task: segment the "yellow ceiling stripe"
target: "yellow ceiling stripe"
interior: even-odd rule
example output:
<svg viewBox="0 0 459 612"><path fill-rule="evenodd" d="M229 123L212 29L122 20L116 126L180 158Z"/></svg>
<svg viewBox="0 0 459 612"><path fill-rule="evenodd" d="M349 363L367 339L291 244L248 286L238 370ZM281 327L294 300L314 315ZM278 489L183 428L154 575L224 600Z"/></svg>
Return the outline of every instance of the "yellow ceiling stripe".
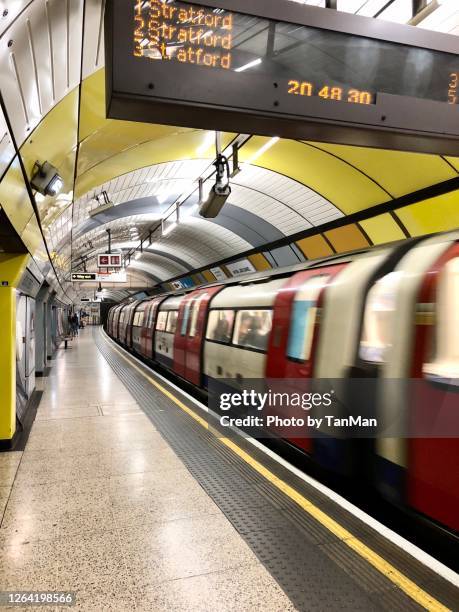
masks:
<svg viewBox="0 0 459 612"><path fill-rule="evenodd" d="M263 137L253 137L242 149L240 153L240 159L244 162L253 160L253 164L273 170L298 181L308 186L329 200L346 214L356 212L389 200L386 192L368 178L347 164L325 152L296 141L286 140L280 140L256 158L261 148L270 140Z"/></svg>
<svg viewBox="0 0 459 612"><path fill-rule="evenodd" d="M248 258L253 265L255 267L257 271L261 271L271 269L271 266L266 258L263 254L259 253L258 254L250 255Z"/></svg>
<svg viewBox="0 0 459 612"><path fill-rule="evenodd" d="M366 233L375 245L404 239L405 235L400 227L389 213L386 213L360 222L360 224Z"/></svg>
<svg viewBox="0 0 459 612"><path fill-rule="evenodd" d="M318 234L317 235L308 237L298 241L296 243L307 259L316 259L328 256L333 254L333 250L327 242L322 235Z"/></svg>
<svg viewBox="0 0 459 612"><path fill-rule="evenodd" d="M352 224L346 226L333 229L325 232L325 235L338 253L369 247L368 241L357 225Z"/></svg>
<svg viewBox="0 0 459 612"><path fill-rule="evenodd" d="M351 146L323 143L310 143L337 156L356 167L379 183L384 188L388 190L393 197L399 197L426 187L435 184L448 180L457 176L453 169L438 155L434 155Z"/></svg>
<svg viewBox="0 0 459 612"><path fill-rule="evenodd" d="M129 172L156 164L179 160L197 159L197 150L202 146L203 138L203 131L191 131L181 132L176 128L170 128L166 126L155 126L157 131L157 137L147 142L133 146L110 157L106 157L107 147L116 147L118 128L113 122L111 128L98 133L100 139L96 144L92 139L88 139L81 145L79 160L79 175L76 187L76 197L80 197L101 184ZM222 140L223 146L227 145L234 135L224 134ZM91 166L88 171L80 172L86 166ZM99 163L98 159L103 159Z"/></svg>
<svg viewBox="0 0 459 612"><path fill-rule="evenodd" d="M401 209L395 212L412 236L417 236L429 233L455 229L459 227L459 190L433 198L428 199Z"/></svg>
<svg viewBox="0 0 459 612"><path fill-rule="evenodd" d="M202 272L202 274L207 282L213 282L216 280L214 275L209 271L211 270L206 270Z"/></svg>

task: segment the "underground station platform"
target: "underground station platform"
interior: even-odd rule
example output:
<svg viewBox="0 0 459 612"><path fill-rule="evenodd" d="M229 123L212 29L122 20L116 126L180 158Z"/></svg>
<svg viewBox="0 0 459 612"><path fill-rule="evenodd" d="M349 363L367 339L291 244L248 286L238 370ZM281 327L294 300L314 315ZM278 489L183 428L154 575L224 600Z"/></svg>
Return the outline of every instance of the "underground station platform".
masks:
<svg viewBox="0 0 459 612"><path fill-rule="evenodd" d="M85 328L69 349L58 350L48 376L43 378L43 393L25 449L0 456L4 513L0 533L2 550L1 589L71 592L77 609L162 610L457 610L459 593L453 572L331 492L249 438L220 432L202 404L149 368L110 339L101 328Z"/></svg>
<svg viewBox="0 0 459 612"><path fill-rule="evenodd" d="M455 0L0 0L0 609L183 612L361 612L459 611L459 3Z"/></svg>

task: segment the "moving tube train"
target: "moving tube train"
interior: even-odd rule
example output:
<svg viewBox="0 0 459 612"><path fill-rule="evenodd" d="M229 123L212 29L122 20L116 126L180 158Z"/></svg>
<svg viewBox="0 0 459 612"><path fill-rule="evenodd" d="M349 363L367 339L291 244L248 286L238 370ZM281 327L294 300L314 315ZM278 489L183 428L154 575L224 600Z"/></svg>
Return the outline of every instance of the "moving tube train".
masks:
<svg viewBox="0 0 459 612"><path fill-rule="evenodd" d="M292 268L246 276L182 293L166 294L112 307L107 322L108 334L126 348L152 363L158 364L202 390L218 379L346 379L358 377L375 379L375 396L371 398L381 419L405 409L411 419L432 422L440 431L459 410L459 230L299 265ZM390 501L407 507L452 532L459 530L459 438L442 437L380 437L363 447L368 457L360 456L359 464L372 465L371 485ZM304 438L288 440L324 469L350 477L357 464L346 461L347 443L341 438L309 438L306 431ZM416 379L416 385L386 387L387 381ZM419 394L428 399L418 411Z"/></svg>

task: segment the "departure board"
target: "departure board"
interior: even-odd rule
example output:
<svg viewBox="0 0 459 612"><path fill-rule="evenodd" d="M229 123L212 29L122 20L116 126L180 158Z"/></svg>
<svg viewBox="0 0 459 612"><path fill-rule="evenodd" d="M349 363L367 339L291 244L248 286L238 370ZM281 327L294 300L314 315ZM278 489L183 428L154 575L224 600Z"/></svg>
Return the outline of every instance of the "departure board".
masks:
<svg viewBox="0 0 459 612"><path fill-rule="evenodd" d="M429 33L411 27L385 23L314 7L299 6L287 0L222 0L190 2L186 0L109 0L106 20L108 115L112 117L203 128L333 141L376 146L459 154L459 43L456 37Z"/></svg>

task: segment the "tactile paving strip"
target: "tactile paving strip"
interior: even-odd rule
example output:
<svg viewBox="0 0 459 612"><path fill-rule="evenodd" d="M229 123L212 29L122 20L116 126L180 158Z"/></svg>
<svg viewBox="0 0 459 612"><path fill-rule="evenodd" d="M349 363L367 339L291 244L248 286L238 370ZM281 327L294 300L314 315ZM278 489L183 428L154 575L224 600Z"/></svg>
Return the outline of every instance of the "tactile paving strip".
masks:
<svg viewBox="0 0 459 612"><path fill-rule="evenodd" d="M94 331L96 343L104 357L160 433L197 481L218 506L284 591L298 610L305 611L363 610L367 612L375 610L418 610L423 609L345 544L247 464L152 385L110 346L99 331ZM294 476L260 451L250 448L251 455L279 477L293 486L314 503L333 516L333 503L319 492ZM444 593L442 600L453 609L458 600L455 587L442 589L443 582L435 573L406 555L397 567L407 575L415 575L420 587L435 583L437 592ZM378 534L353 517L350 526L341 520L341 524L363 539L369 540ZM248 443L238 437L238 444L242 447ZM336 512L342 515L343 511L338 506Z"/></svg>

